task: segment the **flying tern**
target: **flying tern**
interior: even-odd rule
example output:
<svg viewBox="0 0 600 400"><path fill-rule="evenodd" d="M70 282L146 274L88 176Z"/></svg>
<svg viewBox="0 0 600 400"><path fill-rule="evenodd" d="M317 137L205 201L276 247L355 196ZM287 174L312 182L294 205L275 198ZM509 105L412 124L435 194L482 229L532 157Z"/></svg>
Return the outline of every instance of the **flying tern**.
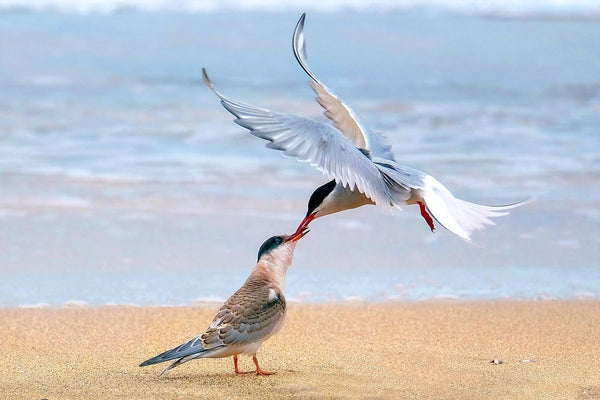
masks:
<svg viewBox="0 0 600 400"><path fill-rule="evenodd" d="M355 112L341 100L316 77L307 66L303 31L305 19L304 13L296 25L292 41L294 57L310 78L310 85L317 95L316 100L325 109L324 114L333 124L328 124L289 114L276 112L228 98L216 90L204 68L203 77L206 85L219 97L224 108L236 117L234 122L250 131L253 135L268 141L267 148L283 151L285 155L307 162L321 170L331 181L317 188L309 198L307 214L298 227L299 232L316 218L369 204L375 204L387 208L418 204L422 216L431 230L435 229L434 220L451 232L468 241L473 231L483 229L485 225L495 225L491 218L507 215L509 210L519 206L525 202L501 206L489 206L472 203L457 198L443 185L429 174L397 163L388 140L381 134L367 128L359 119Z"/></svg>

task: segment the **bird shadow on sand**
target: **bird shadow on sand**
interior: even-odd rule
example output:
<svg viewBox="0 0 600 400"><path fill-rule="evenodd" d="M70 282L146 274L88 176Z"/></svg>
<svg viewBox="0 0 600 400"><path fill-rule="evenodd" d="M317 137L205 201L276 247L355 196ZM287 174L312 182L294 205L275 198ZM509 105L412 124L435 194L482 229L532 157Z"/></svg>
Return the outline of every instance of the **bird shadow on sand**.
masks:
<svg viewBox="0 0 600 400"><path fill-rule="evenodd" d="M180 394L196 390L199 386L226 397L237 396L247 398L248 393L262 394L264 399L301 399L305 400L310 399L320 400L325 399L344 399L349 398L328 385L312 381L310 376L303 377L303 371L297 370L283 369L273 371L274 375L264 376L258 376L253 372L237 375L233 372L211 373L205 374L201 372L180 372L161 376L157 375L142 377L146 384L150 383L157 390L177 390Z"/></svg>
<svg viewBox="0 0 600 400"><path fill-rule="evenodd" d="M277 371L273 371L273 374L266 376L257 376L255 371L246 371L240 374L236 374L231 372L215 373L204 374L200 372L196 373L192 372L187 373L167 374L163 375L157 374L148 378L154 381L179 382L186 382L203 383L201 382L213 383L217 381L229 381L253 379L262 380L276 379L291 374L297 374L301 372L297 370L279 370Z"/></svg>
<svg viewBox="0 0 600 400"><path fill-rule="evenodd" d="M156 374L150 377L151 380L159 382L161 381L168 382L196 382L196 383L204 381L208 383L213 382L216 380L232 379L244 376L242 375L237 375L230 373L222 372L224 373L215 373L205 374L200 372L196 373L191 372L189 373L165 374L166 375Z"/></svg>

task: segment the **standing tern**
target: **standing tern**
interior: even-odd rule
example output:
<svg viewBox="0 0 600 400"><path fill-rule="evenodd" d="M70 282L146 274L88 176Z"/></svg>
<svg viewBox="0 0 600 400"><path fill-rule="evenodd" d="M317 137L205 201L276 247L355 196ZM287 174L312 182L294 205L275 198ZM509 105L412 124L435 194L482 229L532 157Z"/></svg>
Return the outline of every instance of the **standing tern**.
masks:
<svg viewBox="0 0 600 400"><path fill-rule="evenodd" d="M266 147L282 151L287 155L315 166L332 180L316 189L310 198L306 215L298 228L299 232L308 225L313 219L341 211L369 204L375 204L387 208L418 204L421 214L433 232L435 228L434 220L453 233L468 241L473 231L483 229L486 224L495 225L491 218L507 215L509 210L523 204L524 202L501 206L486 206L468 202L457 198L434 177L418 170L396 163L389 141L382 135L365 127L359 120L354 111L338 98L333 92L320 82L307 66L303 34L305 14L303 14L296 25L292 42L295 58L311 80L310 85L317 95L316 100L324 109L324 115L332 121L332 125L293 115L275 112L227 98L216 90L203 68L204 83L220 98L222 106L237 118L233 122L249 130L251 134L269 141Z"/></svg>
<svg viewBox="0 0 600 400"><path fill-rule="evenodd" d="M294 251L298 240L308 233L308 229L302 229L289 236L274 236L264 242L258 251L258 262L244 284L220 308L206 332L176 347L143 362L139 367L174 360L161 374L185 362L198 358L220 358L233 356L235 374L241 374L238 365L238 355L242 353L252 355L257 375L272 375L260 368L256 354L261 344L279 330L283 323L286 311L286 302L283 291L287 269L291 265Z"/></svg>

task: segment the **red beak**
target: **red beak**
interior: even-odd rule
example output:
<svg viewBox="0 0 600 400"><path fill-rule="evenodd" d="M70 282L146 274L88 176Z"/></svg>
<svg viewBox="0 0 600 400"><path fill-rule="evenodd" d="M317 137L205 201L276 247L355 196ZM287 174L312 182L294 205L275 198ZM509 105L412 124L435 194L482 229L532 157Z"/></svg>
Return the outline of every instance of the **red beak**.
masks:
<svg viewBox="0 0 600 400"><path fill-rule="evenodd" d="M302 228L298 228L298 230L288 238L285 242L290 242L297 241L307 234L309 232L311 232L305 227Z"/></svg>
<svg viewBox="0 0 600 400"><path fill-rule="evenodd" d="M307 215L302 221L298 227L296 231L297 232L298 232L309 227L307 226L315 219L316 215L316 213L312 213L312 214Z"/></svg>

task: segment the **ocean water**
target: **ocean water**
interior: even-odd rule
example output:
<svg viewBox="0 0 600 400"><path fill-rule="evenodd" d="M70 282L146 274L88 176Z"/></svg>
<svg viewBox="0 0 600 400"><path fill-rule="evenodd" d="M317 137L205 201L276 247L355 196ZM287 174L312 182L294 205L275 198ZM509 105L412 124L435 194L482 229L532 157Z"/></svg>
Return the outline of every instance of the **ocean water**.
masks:
<svg viewBox="0 0 600 400"><path fill-rule="evenodd" d="M293 231L305 213L308 196L327 179L315 169L264 147L264 143L238 126L202 82L201 69L205 66L218 89L228 96L271 109L325 120L305 77L291 53L291 33L302 11L308 11L305 29L309 63L314 73L353 108L369 126L384 133L391 141L398 161L430 173L462 199L488 204L506 204L534 196L535 201L496 221L497 225L475 234L473 246L442 229L432 234L414 206L390 215L375 207L364 207L319 219L299 245L288 278L286 297L301 302L457 299L552 299L599 298L600 294L600 20L599 2L490 2L485 8L468 1L423 4L378 2L374 9L334 0L301 6L254 2L239 9L228 3L183 2L177 9L159 1L70 2L66 1L0 1L0 307L129 304L145 306L190 304L223 300L242 284L254 263L259 246L269 236Z"/></svg>

